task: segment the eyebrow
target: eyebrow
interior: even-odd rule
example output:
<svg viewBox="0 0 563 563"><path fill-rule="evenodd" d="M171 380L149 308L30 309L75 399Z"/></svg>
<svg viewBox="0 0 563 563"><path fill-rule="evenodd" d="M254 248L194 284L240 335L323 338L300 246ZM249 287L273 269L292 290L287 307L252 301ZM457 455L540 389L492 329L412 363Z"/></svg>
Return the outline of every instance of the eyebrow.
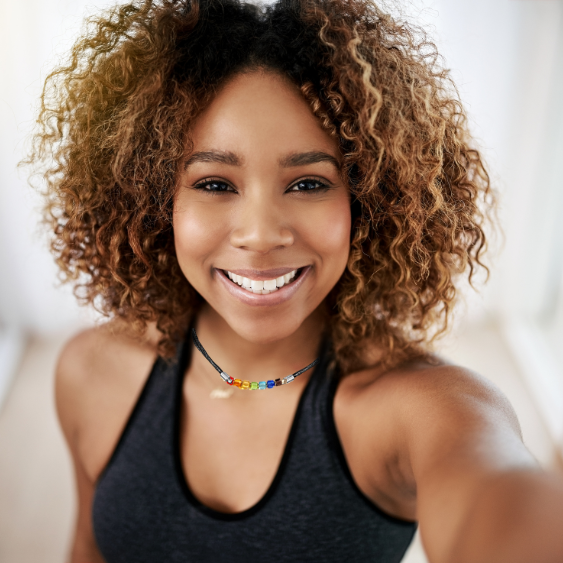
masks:
<svg viewBox="0 0 563 563"><path fill-rule="evenodd" d="M321 151L308 151L310 152L298 153L293 153L279 160L279 164L283 167L293 167L325 162L329 162L338 170L340 170L340 164L336 158L329 154Z"/></svg>
<svg viewBox="0 0 563 563"><path fill-rule="evenodd" d="M327 153L320 151L309 151L300 153L292 153L278 160L281 167L285 168L301 166L324 162L328 162L334 166L340 172L340 164L335 157ZM226 164L232 166L242 166L244 161L236 154L230 151L215 151L202 151L194 153L187 159L184 165L185 170L190 166L196 163L215 163Z"/></svg>
<svg viewBox="0 0 563 563"><path fill-rule="evenodd" d="M233 166L241 166L243 162L235 153L228 151L201 151L192 154L186 161L184 165L185 170L191 165L198 163L216 163L225 164Z"/></svg>

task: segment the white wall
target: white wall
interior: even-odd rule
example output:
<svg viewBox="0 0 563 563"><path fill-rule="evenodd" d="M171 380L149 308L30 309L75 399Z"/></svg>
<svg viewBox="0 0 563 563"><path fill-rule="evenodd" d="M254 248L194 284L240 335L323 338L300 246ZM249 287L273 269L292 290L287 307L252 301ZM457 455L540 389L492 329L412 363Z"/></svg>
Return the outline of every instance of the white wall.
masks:
<svg viewBox="0 0 563 563"><path fill-rule="evenodd" d="M16 164L23 157L25 142L32 124L43 79L58 54L64 51L79 28L84 13L95 8L87 8L85 0L1 0L0 5L0 324L19 327L32 332L45 333L66 328L83 318L68 290L56 289L56 270L38 228L39 215L36 210L40 200L27 185L25 171L16 169ZM97 3L99 7L109 3L102 1Z"/></svg>

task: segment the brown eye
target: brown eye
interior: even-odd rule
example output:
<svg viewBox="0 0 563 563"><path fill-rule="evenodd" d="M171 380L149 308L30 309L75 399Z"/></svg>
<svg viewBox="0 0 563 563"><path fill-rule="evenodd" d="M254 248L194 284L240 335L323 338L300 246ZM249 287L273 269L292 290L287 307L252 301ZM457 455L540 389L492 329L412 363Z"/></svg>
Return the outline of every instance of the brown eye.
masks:
<svg viewBox="0 0 563 563"><path fill-rule="evenodd" d="M289 191L294 191L309 192L313 191L317 192L322 191L329 189L328 185L318 180L312 179L305 179L299 181L291 187Z"/></svg>
<svg viewBox="0 0 563 563"><path fill-rule="evenodd" d="M212 192L235 192L230 185L224 182L217 180L205 180L200 182L193 186L193 188L198 190Z"/></svg>

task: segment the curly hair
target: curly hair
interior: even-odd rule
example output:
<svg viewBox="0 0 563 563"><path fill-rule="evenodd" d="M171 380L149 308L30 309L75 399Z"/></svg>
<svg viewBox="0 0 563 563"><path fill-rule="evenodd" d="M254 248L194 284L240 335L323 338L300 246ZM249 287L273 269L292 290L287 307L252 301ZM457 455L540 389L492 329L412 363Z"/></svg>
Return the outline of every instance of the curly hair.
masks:
<svg viewBox="0 0 563 563"><path fill-rule="evenodd" d="M123 320L139 334L153 321L160 331L159 353L169 358L203 300L182 275L175 253L171 217L178 172L189 148L189 125L212 100L219 87L233 75L255 69L269 69L289 77L297 86L326 131L338 141L352 198L352 233L349 260L344 274L325 301L337 361L345 373L370 365L369 354L374 346L383 351L381 362L390 366L424 353L435 336L446 331L456 297L456 280L465 272L471 282L476 270L483 267L482 256L486 246L484 228L495 202L484 163L469 134L466 116L448 72L440 65L435 46L419 28L392 17L369 0L282 0L271 6L258 6L234 0L138 0L112 9L89 20L68 61L47 76L29 162L39 169L46 186L45 218L52 236L51 246L64 281L74 282L76 296L111 318Z"/></svg>

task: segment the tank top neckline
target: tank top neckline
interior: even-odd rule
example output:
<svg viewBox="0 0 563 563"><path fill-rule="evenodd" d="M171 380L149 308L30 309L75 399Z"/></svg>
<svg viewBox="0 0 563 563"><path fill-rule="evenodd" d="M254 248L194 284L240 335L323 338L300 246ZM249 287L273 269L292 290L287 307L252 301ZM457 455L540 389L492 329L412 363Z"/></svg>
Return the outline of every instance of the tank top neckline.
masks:
<svg viewBox="0 0 563 563"><path fill-rule="evenodd" d="M416 529L416 523L398 519L385 513L356 486L347 464L334 421L332 405L343 374L335 361L333 345L325 339L320 348L321 361L301 390L278 467L265 494L250 508L237 513L223 513L201 503L190 491L181 463L179 410L186 370L194 349L186 337L171 361L158 357L109 462L96 485L92 507L92 523L96 541L105 560L112 563L168 561L172 563L229 561L306 562L376 561L397 562L403 557Z"/></svg>
<svg viewBox="0 0 563 563"><path fill-rule="evenodd" d="M190 505L201 513L215 520L228 521L237 521L249 518L263 509L274 494L284 476L286 467L305 402L311 391L313 380L317 378L321 369L325 371L330 344L326 336L322 339L319 351L320 361L314 368L300 396L292 421L289 433L284 446L282 456L272 480L266 491L254 505L242 511L234 513L227 513L216 510L204 504L195 496L190 488L182 465L180 432L181 428L181 412L183 401L183 386L186 374L192 355L193 347L191 338L186 338L183 343L183 349L180 356L177 369L177 377L174 401L173 424L173 460L175 475L179 486L186 500Z"/></svg>
<svg viewBox="0 0 563 563"><path fill-rule="evenodd" d="M213 520L222 521L242 521L261 511L276 491L285 474L285 470L305 403L318 377L327 377L327 390L325 399L321 407L324 411L324 422L322 426L326 439L335 455L341 471L356 496L373 511L394 525L409 526L417 523L392 516L386 512L364 494L355 482L346 458L337 430L333 410L334 399L341 377L338 367L327 369L331 359L331 343L329 338L325 336L321 343L319 353L321 360L313 370L307 383L300 396L280 461L272 481L265 493L255 504L241 512L233 513L223 513L205 505L192 493L184 473L181 460L180 424L183 384L193 349L191 338L187 337L181 342L176 359L169 364L159 355L155 361L115 447L107 463L96 481L96 487L102 482L116 458L137 418L148 393L152 381L163 364L167 365L166 370L173 369L176 375L174 386L172 432L172 442L171 447L173 472L177 485L188 504L202 514Z"/></svg>

